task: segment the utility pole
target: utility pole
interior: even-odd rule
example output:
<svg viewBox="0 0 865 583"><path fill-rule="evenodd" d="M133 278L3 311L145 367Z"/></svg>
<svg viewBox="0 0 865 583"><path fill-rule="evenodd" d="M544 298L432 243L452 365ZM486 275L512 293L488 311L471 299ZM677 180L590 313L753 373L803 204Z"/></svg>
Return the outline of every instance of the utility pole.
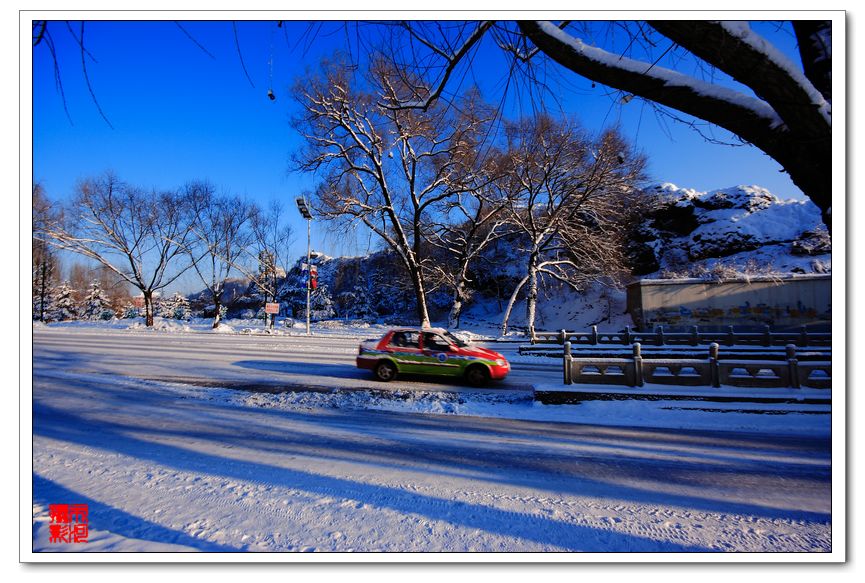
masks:
<svg viewBox="0 0 865 583"><path fill-rule="evenodd" d="M308 240L306 269L307 273L306 282L307 293L306 308L306 334L311 336L310 323L311 293L311 279L312 273L310 261L311 261L311 221L312 217L308 205L303 197L296 197L296 203L301 214L307 221Z"/></svg>

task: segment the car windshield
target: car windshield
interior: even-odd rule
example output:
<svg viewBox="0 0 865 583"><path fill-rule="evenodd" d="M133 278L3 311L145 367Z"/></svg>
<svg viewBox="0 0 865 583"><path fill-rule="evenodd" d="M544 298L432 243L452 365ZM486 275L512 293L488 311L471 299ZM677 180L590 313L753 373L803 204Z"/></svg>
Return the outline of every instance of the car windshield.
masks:
<svg viewBox="0 0 865 583"><path fill-rule="evenodd" d="M446 332L442 335L450 342L455 345L459 347L467 347L468 343L458 338L449 332Z"/></svg>

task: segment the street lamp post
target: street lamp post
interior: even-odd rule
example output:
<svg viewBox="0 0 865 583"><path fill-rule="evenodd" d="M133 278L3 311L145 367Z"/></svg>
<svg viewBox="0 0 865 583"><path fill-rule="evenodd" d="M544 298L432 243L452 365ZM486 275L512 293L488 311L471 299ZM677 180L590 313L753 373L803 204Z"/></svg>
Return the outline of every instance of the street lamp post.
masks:
<svg viewBox="0 0 865 583"><path fill-rule="evenodd" d="M308 205L303 197L296 197L296 203L301 214L307 221L308 233L307 261L306 262L307 270L306 285L307 289L306 312L306 334L311 336L310 325L311 283L311 221L312 217Z"/></svg>

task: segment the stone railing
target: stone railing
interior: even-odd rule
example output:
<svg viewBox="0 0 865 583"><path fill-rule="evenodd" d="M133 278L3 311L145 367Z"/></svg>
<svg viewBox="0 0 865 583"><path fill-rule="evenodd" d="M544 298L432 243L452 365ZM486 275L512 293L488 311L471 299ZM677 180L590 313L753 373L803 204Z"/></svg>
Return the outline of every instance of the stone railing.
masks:
<svg viewBox="0 0 865 583"><path fill-rule="evenodd" d="M720 332L700 331L696 325L687 332L667 332L661 325L651 332L637 332L628 327L622 332L599 332L595 325L587 332L561 330L556 332L535 332L530 339L531 344L557 344L562 345L567 342L583 345L629 345L635 343L657 346L672 345L690 345L695 346L714 343L730 346L737 345L777 346L794 344L801 348L809 346L830 346L832 334L823 332L809 332L805 326L794 332L773 332L768 325L762 331L752 332L734 331L733 326L729 326L726 331Z"/></svg>
<svg viewBox="0 0 865 583"><path fill-rule="evenodd" d="M830 389L831 385L831 361L816 361L800 362L796 357L796 347L790 343L786 347L786 358L782 360L724 360L719 357L719 345L715 343L710 344L707 359L643 359L641 352L641 343L633 343L633 358L577 358L572 356L571 343L565 341L563 361L564 384L569 385L574 383L634 386L642 387L645 383L664 385L719 387L723 385L737 387L780 387Z"/></svg>

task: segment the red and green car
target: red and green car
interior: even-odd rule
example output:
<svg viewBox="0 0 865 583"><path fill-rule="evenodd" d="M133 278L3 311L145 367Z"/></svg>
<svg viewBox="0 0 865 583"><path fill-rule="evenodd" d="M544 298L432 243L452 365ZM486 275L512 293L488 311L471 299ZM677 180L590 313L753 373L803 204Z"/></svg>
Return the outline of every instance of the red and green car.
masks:
<svg viewBox="0 0 865 583"><path fill-rule="evenodd" d="M491 380L503 380L510 371L510 365L502 355L492 350L470 345L442 328L398 328L387 332L381 339L363 341L360 346L356 360L358 368L372 370L377 379L385 382L394 379L399 374L437 375L463 378L474 386L484 386Z"/></svg>

